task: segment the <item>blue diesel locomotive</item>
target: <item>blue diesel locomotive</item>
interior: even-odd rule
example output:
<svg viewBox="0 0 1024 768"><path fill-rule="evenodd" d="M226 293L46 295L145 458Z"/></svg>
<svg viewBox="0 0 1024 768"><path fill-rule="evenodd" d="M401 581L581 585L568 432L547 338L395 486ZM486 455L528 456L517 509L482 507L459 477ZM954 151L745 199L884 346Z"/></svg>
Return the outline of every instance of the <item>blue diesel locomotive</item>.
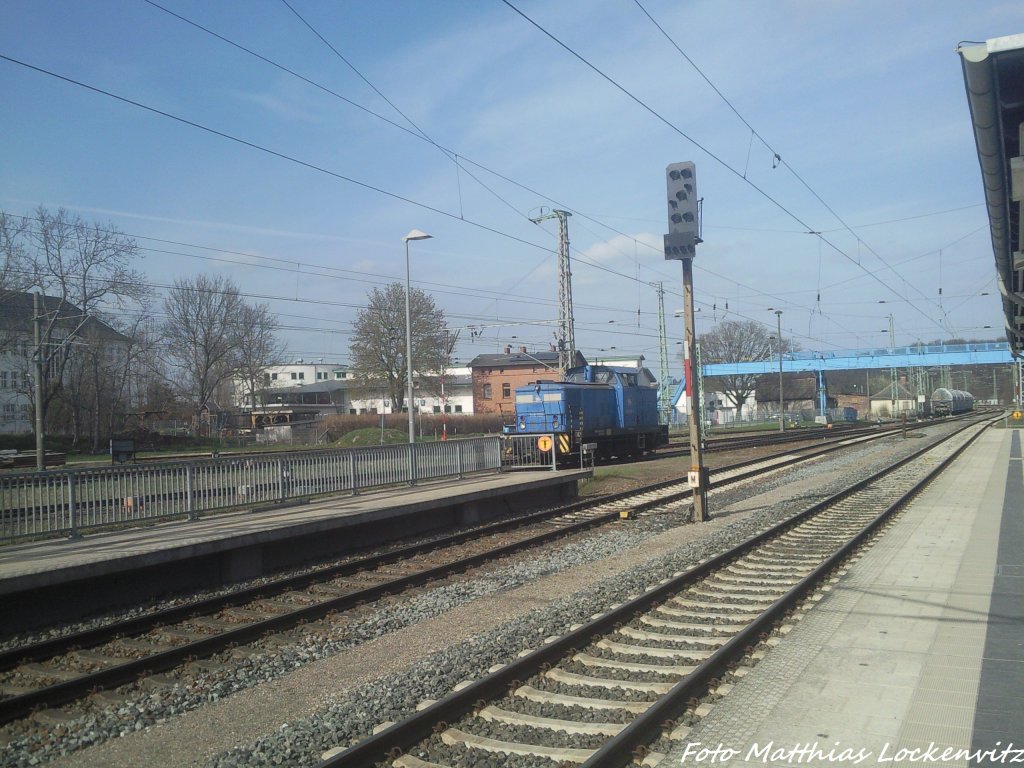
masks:
<svg viewBox="0 0 1024 768"><path fill-rule="evenodd" d="M587 365L569 370L564 382L544 381L515 389L515 422L506 429L511 434L554 434L554 449L560 461L572 454L578 455L582 444L596 444L597 458L636 456L668 444L668 426L659 424L657 383L649 370L595 365Z"/></svg>
<svg viewBox="0 0 1024 768"><path fill-rule="evenodd" d="M931 397L931 411L934 416L940 416L955 415L971 411L975 405L973 395L964 391L939 388L934 391Z"/></svg>

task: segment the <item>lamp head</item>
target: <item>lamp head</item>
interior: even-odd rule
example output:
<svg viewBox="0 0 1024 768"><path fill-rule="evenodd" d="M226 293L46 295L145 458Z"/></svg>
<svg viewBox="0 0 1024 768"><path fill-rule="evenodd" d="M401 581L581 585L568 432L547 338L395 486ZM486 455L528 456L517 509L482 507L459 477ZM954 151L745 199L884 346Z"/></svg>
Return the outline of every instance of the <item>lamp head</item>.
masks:
<svg viewBox="0 0 1024 768"><path fill-rule="evenodd" d="M403 237L403 241L407 242L411 240L420 240L431 239L433 236L416 229L412 229L407 235Z"/></svg>

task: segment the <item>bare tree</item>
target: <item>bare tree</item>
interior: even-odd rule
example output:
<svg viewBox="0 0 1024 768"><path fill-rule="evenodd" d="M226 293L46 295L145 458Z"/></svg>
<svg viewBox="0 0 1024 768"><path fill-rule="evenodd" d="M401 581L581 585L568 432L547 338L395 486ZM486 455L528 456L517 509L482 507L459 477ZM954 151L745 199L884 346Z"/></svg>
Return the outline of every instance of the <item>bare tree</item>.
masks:
<svg viewBox="0 0 1024 768"><path fill-rule="evenodd" d="M27 220L19 217L13 217L0 210L0 254L4 262L0 266L0 354L18 343L19 336L23 336L23 324L15 311L15 307L11 302L14 297L25 290L29 285L29 272L25 250L24 232Z"/></svg>
<svg viewBox="0 0 1024 768"><path fill-rule="evenodd" d="M106 307L108 311L145 301L151 293L144 283L144 275L130 267L130 261L141 257L136 242L110 225L102 226L86 222L61 208L53 215L41 206L36 211L35 219L27 231L32 247L31 259L33 272L32 283L46 293L78 307L85 314L94 314Z"/></svg>
<svg viewBox="0 0 1024 768"><path fill-rule="evenodd" d="M69 363L67 375L68 391L75 394L64 404L69 412L73 441L76 445L80 436L88 435L93 453L102 449L104 437L112 436L125 429L133 402L132 381L143 366L150 351L151 339L143 328L150 318L140 315L111 320L112 325L104 328L100 323L90 323L82 330L81 339L84 343L77 348ZM112 333L119 333L122 340L116 345L110 345L109 338Z"/></svg>
<svg viewBox="0 0 1024 768"><path fill-rule="evenodd" d="M116 314L128 308L141 306L149 294L141 274L133 269L130 263L141 256L134 241L110 225L92 224L60 208L55 214L40 206L32 217L17 217L0 212L0 247L4 256L4 267L0 279L0 291L6 291L5 303L15 321L8 325L8 338L18 337L27 348L33 348L33 323L38 319L41 326L41 343L35 353L42 358L43 415L59 402L62 406L43 422L63 430L69 427L67 420L55 418L60 414L72 414L85 393L80 390L81 376L68 376L69 366L83 366L86 358L113 360L124 356L122 346L127 339L111 325ZM26 355L21 356L26 367L22 387L31 387L35 374ZM27 292L31 287L44 293L38 310ZM94 430L94 445L99 439L98 430ZM92 397L106 397L101 392Z"/></svg>
<svg viewBox="0 0 1024 768"><path fill-rule="evenodd" d="M131 377L127 385L132 394L132 399L144 425L147 416L177 420L184 419L191 411L191 405L183 402L181 389L175 386L172 374L172 365L164 351L165 345L164 327L150 318L137 329L138 341L138 361L133 368Z"/></svg>
<svg viewBox="0 0 1024 768"><path fill-rule="evenodd" d="M164 311L167 316L164 333L172 363L179 374L177 381L184 395L192 405L195 422L198 426L203 409L212 405L212 396L218 385L234 376L239 369L239 360L235 344L240 316L244 306L238 287L230 279L220 276L197 275L194 279L177 279L164 302Z"/></svg>
<svg viewBox="0 0 1024 768"><path fill-rule="evenodd" d="M778 354L778 347L773 335L764 325L751 321L724 321L709 332L699 337L702 363L733 363L766 360ZM738 413L744 403L755 391L758 374L730 374L714 378L719 388L734 405ZM783 352L791 351L792 344L783 340Z"/></svg>
<svg viewBox="0 0 1024 768"><path fill-rule="evenodd" d="M0 301L13 293L24 291L30 284L30 272L26 251L26 240L25 235L29 219L10 215L0 210L0 254L3 260L0 266Z"/></svg>
<svg viewBox="0 0 1024 768"><path fill-rule="evenodd" d="M358 312L350 345L352 371L358 388L365 392L386 392L391 401L393 411L400 412L407 387L405 292L404 284L395 282L382 289L373 288L368 297L368 305ZM413 287L410 292L412 356L416 373L421 376L441 370L446 360L444 314L428 293Z"/></svg>
<svg viewBox="0 0 1024 768"><path fill-rule="evenodd" d="M263 376L269 366L284 357L284 346L276 335L278 320L266 304L246 304L241 307L235 323L234 338L238 361L237 375L242 382L249 396L252 407L257 405L257 391L262 389Z"/></svg>

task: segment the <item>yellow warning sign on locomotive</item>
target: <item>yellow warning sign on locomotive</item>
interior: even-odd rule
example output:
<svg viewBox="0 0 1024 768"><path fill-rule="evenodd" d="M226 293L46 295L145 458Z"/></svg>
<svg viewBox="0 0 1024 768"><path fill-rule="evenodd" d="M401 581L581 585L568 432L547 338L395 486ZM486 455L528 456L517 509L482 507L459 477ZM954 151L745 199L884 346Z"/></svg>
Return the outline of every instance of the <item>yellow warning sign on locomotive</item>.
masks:
<svg viewBox="0 0 1024 768"><path fill-rule="evenodd" d="M570 449L570 437L565 434L558 435L559 447L560 452L564 454L569 453Z"/></svg>
<svg viewBox="0 0 1024 768"><path fill-rule="evenodd" d="M545 435L540 437L537 441L537 446L540 451L544 452L548 452L552 447L552 442L551 437Z"/></svg>
<svg viewBox="0 0 1024 768"><path fill-rule="evenodd" d="M1021 411L1017 411L1013 412L1012 417L1015 420L1021 420L1022 416L1024 416Z"/></svg>

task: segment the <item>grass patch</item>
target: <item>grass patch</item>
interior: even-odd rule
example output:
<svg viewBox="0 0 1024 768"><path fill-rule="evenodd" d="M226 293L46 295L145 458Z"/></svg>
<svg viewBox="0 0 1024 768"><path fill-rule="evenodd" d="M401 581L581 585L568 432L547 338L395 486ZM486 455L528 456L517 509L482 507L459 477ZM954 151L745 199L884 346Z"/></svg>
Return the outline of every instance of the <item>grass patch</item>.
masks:
<svg viewBox="0 0 1024 768"><path fill-rule="evenodd" d="M353 430L347 433L332 444L337 447L349 448L354 447L367 447L408 443L408 433L392 428L386 428L382 430L378 427L369 427Z"/></svg>
<svg viewBox="0 0 1024 768"><path fill-rule="evenodd" d="M579 481L579 493L584 496L598 495L609 492L615 492L609 486L620 486L622 481L643 484L649 482L650 467L642 463L595 467L593 477Z"/></svg>

